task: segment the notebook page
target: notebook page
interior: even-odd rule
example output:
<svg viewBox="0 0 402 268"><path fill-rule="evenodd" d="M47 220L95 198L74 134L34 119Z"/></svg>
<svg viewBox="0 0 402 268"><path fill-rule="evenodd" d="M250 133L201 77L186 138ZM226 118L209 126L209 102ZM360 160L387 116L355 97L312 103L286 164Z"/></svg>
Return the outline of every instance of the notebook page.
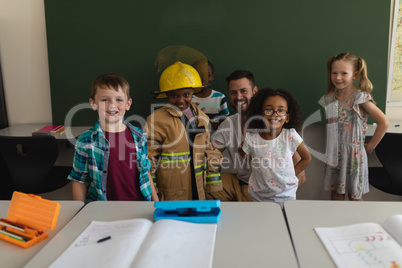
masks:
<svg viewBox="0 0 402 268"><path fill-rule="evenodd" d="M152 222L146 219L133 219L120 221L102 222L93 221L81 234L66 250L50 267L53 268L73 267L77 268L82 267L129 267L143 241L152 225ZM111 236L102 242L98 242L99 240Z"/></svg>
<svg viewBox="0 0 402 268"><path fill-rule="evenodd" d="M188 222L171 220L160 220L154 223L154 224L136 257L131 267L152 268L158 268L162 267L167 268L181 268L179 267L203 268L212 267L213 255L217 228L217 224L192 223Z"/></svg>

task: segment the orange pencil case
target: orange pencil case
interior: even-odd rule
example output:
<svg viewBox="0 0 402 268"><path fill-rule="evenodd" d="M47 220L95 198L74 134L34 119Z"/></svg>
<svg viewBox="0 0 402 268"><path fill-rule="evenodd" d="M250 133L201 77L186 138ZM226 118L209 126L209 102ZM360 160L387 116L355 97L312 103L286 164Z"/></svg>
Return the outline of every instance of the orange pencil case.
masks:
<svg viewBox="0 0 402 268"><path fill-rule="evenodd" d="M55 228L60 208L60 204L56 202L44 199L42 197L32 194L26 194L15 191L12 197L7 216L9 218L0 218L0 239L15 244L24 248L28 248L37 243L47 238L49 234L45 230L52 230Z"/></svg>

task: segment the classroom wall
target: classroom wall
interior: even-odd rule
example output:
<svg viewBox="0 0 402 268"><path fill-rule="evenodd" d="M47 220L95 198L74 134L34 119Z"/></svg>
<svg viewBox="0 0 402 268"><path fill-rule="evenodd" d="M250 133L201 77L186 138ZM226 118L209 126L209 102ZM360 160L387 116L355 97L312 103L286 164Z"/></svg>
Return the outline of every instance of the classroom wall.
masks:
<svg viewBox="0 0 402 268"><path fill-rule="evenodd" d="M27 123L36 122L51 122L52 120L50 97L50 85L47 50L44 8L44 0L0 0L0 60L2 65L5 90L9 120L9 124ZM387 117L391 120L402 120L402 107L387 107L386 111Z"/></svg>
<svg viewBox="0 0 402 268"><path fill-rule="evenodd" d="M2 68L9 125L24 123L44 122L52 122L49 74L45 25L44 0L0 0L0 59Z"/></svg>

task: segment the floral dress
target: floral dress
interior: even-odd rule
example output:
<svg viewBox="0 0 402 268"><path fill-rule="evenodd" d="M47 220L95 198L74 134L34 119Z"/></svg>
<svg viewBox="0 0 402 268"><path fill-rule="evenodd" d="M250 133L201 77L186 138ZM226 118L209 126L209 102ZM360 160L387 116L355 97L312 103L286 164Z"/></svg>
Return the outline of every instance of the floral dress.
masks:
<svg viewBox="0 0 402 268"><path fill-rule="evenodd" d="M340 194L349 193L353 199L361 199L362 195L369 192L367 155L364 147L364 143L368 114L364 112L362 117L359 105L368 101L372 101L371 94L357 90L348 99L343 101L339 101L335 98L335 94L323 96L318 103L323 106L326 112L327 132L326 160L324 190L335 190Z"/></svg>

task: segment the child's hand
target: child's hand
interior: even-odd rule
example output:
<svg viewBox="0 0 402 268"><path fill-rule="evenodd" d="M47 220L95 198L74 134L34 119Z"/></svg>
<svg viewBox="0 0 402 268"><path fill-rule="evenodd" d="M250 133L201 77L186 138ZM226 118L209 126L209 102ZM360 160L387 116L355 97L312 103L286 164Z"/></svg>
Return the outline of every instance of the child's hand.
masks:
<svg viewBox="0 0 402 268"><path fill-rule="evenodd" d="M243 159L246 154L243 150L243 147L242 149L244 142L243 140L238 148L238 151L241 157L242 157Z"/></svg>
<svg viewBox="0 0 402 268"><path fill-rule="evenodd" d="M374 150L374 148L373 148L367 144L364 144L365 149L367 154L371 154Z"/></svg>
<svg viewBox="0 0 402 268"><path fill-rule="evenodd" d="M377 122L377 126L373 135L370 140L366 145L365 143L365 147L367 154L371 154L375 148L381 140L385 134L387 130L389 125L389 121L382 111L377 107L370 101L367 102L359 105L363 108L363 110L366 112Z"/></svg>
<svg viewBox="0 0 402 268"><path fill-rule="evenodd" d="M298 180L299 180L298 187L300 187L306 180L306 175L304 170L300 172L297 176ZM294 156L292 158L293 162L294 167L301 159L301 157L298 152L296 152L292 155Z"/></svg>

